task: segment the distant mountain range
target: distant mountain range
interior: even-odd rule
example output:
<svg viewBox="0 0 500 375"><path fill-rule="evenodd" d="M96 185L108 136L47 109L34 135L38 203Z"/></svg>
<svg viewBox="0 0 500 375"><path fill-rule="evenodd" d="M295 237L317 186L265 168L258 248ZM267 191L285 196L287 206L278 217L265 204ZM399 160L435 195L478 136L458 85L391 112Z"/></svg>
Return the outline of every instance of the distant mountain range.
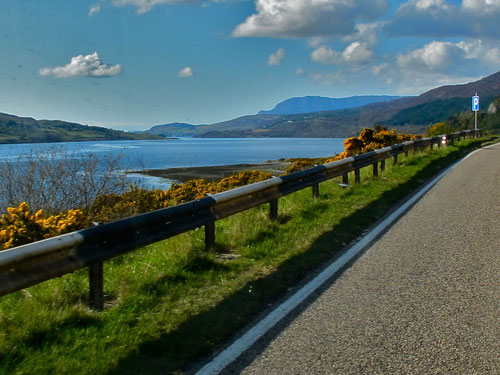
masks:
<svg viewBox="0 0 500 375"><path fill-rule="evenodd" d="M56 120L37 120L27 117L20 117L3 113L0 113L0 143L31 143L54 142L81 141L114 140L156 139L163 138L159 136L151 134L134 134L117 130L94 126L90 126Z"/></svg>
<svg viewBox="0 0 500 375"><path fill-rule="evenodd" d="M338 99L316 97L292 98L277 105L271 112L291 112L291 114L275 114L264 113L239 117L235 119L209 125L195 125L183 123L173 123L154 126L149 130L131 133L105 128L55 120L39 120L0 113L0 143L51 142L97 140L156 139L166 136L227 137L347 137L358 134L362 128L383 125L397 128L403 132L421 133L428 125L444 120L457 113L471 110L471 97L477 92L481 97L481 109L486 109L500 94L500 71L478 81L465 84L444 86L431 90L416 97L405 97L393 100L388 96L369 96ZM348 108L302 113L295 113L314 108L324 108L323 105L340 105L349 106L364 100L374 100L369 104Z"/></svg>
<svg viewBox="0 0 500 375"><path fill-rule="evenodd" d="M481 108L486 109L496 97L500 96L500 71L478 81L465 84L444 86L433 89L417 97L407 97L386 102L373 103L360 107L329 111L324 111L291 115L261 115L245 116L232 120L206 126L196 130L196 137L347 137L355 135L364 127L372 127L376 125L383 125L397 128L403 132L422 133L428 125L445 120L458 112L471 110L471 97L477 92L481 98Z"/></svg>
<svg viewBox="0 0 500 375"><path fill-rule="evenodd" d="M355 96L343 98L333 98L317 96L294 97L281 102L275 106L272 110L267 111L263 110L257 114L287 115L309 113L323 111L336 110L359 107L373 103L382 102L386 102L402 98L401 96L379 96L372 95L368 96Z"/></svg>

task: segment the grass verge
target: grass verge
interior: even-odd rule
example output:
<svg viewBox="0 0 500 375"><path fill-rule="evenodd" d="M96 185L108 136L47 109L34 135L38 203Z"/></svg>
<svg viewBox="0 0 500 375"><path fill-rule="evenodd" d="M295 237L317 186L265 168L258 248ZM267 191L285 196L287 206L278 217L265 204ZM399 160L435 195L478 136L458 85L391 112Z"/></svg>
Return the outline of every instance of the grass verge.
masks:
<svg viewBox="0 0 500 375"><path fill-rule="evenodd" d="M181 373L187 364L207 353L247 323L252 316L281 295L313 269L339 255L346 246L385 214L393 206L445 167L481 145L500 139L492 136L476 140L468 140L441 150L400 159L400 163L394 166L389 162L380 177L372 179L369 167L362 170L362 184L343 190L335 180L320 184L320 199L312 200L310 188L280 199L280 220L277 224L268 220L268 206L264 205L224 220L217 222L217 248L209 253L204 252L204 230L197 230L160 242L107 262L104 267L106 308L103 312L92 311L87 306L88 280L85 270L43 283L0 299L0 373L11 374L92 374L150 374Z"/></svg>

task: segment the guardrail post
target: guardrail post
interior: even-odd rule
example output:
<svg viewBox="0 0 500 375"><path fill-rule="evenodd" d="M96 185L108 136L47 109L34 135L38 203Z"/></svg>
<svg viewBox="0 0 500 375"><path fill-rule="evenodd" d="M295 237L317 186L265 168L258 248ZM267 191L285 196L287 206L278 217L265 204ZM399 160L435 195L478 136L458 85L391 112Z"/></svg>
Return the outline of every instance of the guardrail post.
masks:
<svg viewBox="0 0 500 375"><path fill-rule="evenodd" d="M408 157L409 153L408 150L405 150L404 153L405 157Z"/></svg>
<svg viewBox="0 0 500 375"><path fill-rule="evenodd" d="M398 162L398 156L396 153L393 158L393 163L395 166Z"/></svg>
<svg viewBox="0 0 500 375"><path fill-rule="evenodd" d="M205 249L207 250L214 247L215 245L215 221L212 221L206 224L205 225Z"/></svg>
<svg viewBox="0 0 500 375"><path fill-rule="evenodd" d="M270 219L274 221L278 221L278 199L276 198L274 199L273 199L269 202L270 204Z"/></svg>
<svg viewBox="0 0 500 375"><path fill-rule="evenodd" d="M433 141L431 141L430 146L430 150L432 151L434 147L434 145Z"/></svg>
<svg viewBox="0 0 500 375"><path fill-rule="evenodd" d="M418 150L418 147L414 145L413 151L413 155L416 155Z"/></svg>
<svg viewBox="0 0 500 375"><path fill-rule="evenodd" d="M89 303L92 308L99 311L104 308L103 280L103 262L97 262L89 265Z"/></svg>
<svg viewBox="0 0 500 375"><path fill-rule="evenodd" d="M383 159L382 161L381 159L380 168L381 172L385 171L385 159Z"/></svg>
<svg viewBox="0 0 500 375"><path fill-rule="evenodd" d="M312 185L312 192L313 198L319 198L319 183L316 183Z"/></svg>
<svg viewBox="0 0 500 375"><path fill-rule="evenodd" d="M374 162L376 163L373 163L373 175L374 177L378 176L378 162Z"/></svg>
<svg viewBox="0 0 500 375"><path fill-rule="evenodd" d="M343 174L342 177L342 183L346 185L348 185L349 177L348 178L348 174L347 172Z"/></svg>
<svg viewBox="0 0 500 375"><path fill-rule="evenodd" d="M358 184L361 182L360 179L360 170L361 169L357 168L355 170L355 183Z"/></svg>

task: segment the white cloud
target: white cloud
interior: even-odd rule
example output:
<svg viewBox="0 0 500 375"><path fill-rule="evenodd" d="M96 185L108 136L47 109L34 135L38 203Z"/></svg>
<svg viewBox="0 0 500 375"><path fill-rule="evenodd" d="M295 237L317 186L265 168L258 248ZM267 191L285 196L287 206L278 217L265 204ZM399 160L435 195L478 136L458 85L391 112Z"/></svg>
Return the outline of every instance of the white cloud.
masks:
<svg viewBox="0 0 500 375"><path fill-rule="evenodd" d="M268 65L278 66L282 64L281 63L285 55L285 51L284 48L279 48L276 52L270 55L268 59Z"/></svg>
<svg viewBox="0 0 500 375"><path fill-rule="evenodd" d="M394 17L386 25L384 29L390 36L418 36L451 37L458 36L482 38L498 38L498 20L500 16L500 0L463 0L461 4L455 4L448 0L409 0L398 9Z"/></svg>
<svg viewBox="0 0 500 375"><path fill-rule="evenodd" d="M467 39L457 43L434 41L425 45L421 48L414 50L406 54L399 54L397 57L397 65L404 70L412 70L420 72L438 72L452 76L458 74L464 75L470 72L497 69L500 62L500 43L475 39Z"/></svg>
<svg viewBox="0 0 500 375"><path fill-rule="evenodd" d="M95 14L100 12L101 8L101 4L99 3L96 4L90 7L88 15L89 15L89 17L93 16Z"/></svg>
<svg viewBox="0 0 500 375"><path fill-rule="evenodd" d="M448 42L433 41L422 48L413 51L407 54L400 54L397 58L397 64L404 69L410 69L423 72L427 71L444 73L451 71L456 62L466 58L466 54L464 50L455 44Z"/></svg>
<svg viewBox="0 0 500 375"><path fill-rule="evenodd" d="M358 41L352 43L348 46L346 48L342 54L343 57L346 62L352 62L358 64L364 63L369 61L373 56L373 51L369 47L367 43L363 43Z"/></svg>
<svg viewBox="0 0 500 375"><path fill-rule="evenodd" d="M387 68L389 67L389 64L387 63L381 63L383 64L376 65L371 67L372 72L374 75L378 75Z"/></svg>
<svg viewBox="0 0 500 375"><path fill-rule="evenodd" d="M356 19L375 20L386 12L389 8L387 0L372 0L368 2L363 0L255 0L257 14L252 15L234 29L233 37L304 37L329 36L338 35L342 36L352 34L355 30Z"/></svg>
<svg viewBox="0 0 500 375"><path fill-rule="evenodd" d="M305 74L305 72L303 68L302 67L298 67L295 72L296 75L301 75Z"/></svg>
<svg viewBox="0 0 500 375"><path fill-rule="evenodd" d="M182 78L186 78L191 77L194 75L194 72L192 68L188 66L188 67L183 68L178 74L178 77Z"/></svg>
<svg viewBox="0 0 500 375"><path fill-rule="evenodd" d="M325 64L336 64L342 62L342 53L336 51L326 46L322 45L317 48L312 52L310 57L312 62L317 62Z"/></svg>
<svg viewBox="0 0 500 375"><path fill-rule="evenodd" d="M312 52L310 57L312 61L327 64L336 64L345 63L362 64L371 60L373 56L373 52L367 43L356 41L347 46L343 52L339 52L323 45L317 48Z"/></svg>
<svg viewBox="0 0 500 375"><path fill-rule="evenodd" d="M53 76L57 78L84 77L97 77L99 78L115 76L121 72L121 66L120 64L109 66L110 65L103 64L97 52L85 56L80 55L72 57L70 63L64 66L60 66L51 68L43 68L38 72L43 76Z"/></svg>
<svg viewBox="0 0 500 375"><path fill-rule="evenodd" d="M364 42L371 46L374 46L378 44L378 38L377 34L379 30L383 24L381 23L362 23L354 26L356 31L354 34L346 36L343 39L344 42L348 42L359 41Z"/></svg>
<svg viewBox="0 0 500 375"><path fill-rule="evenodd" d="M482 62L490 64L494 66L500 64L500 44L498 41L496 44L490 41L486 41L479 39L468 39L456 44L456 45L465 51L467 59L477 59Z"/></svg>
<svg viewBox="0 0 500 375"><path fill-rule="evenodd" d="M335 71L327 73L312 73L308 76L318 83L325 85L343 84L344 85L349 83L350 81L348 78L349 73L342 71Z"/></svg>
<svg viewBox="0 0 500 375"><path fill-rule="evenodd" d="M143 14L148 12L152 10L152 8L158 5L163 4L190 4L202 2L199 0L112 0L112 4L116 7L129 6L136 6L138 14Z"/></svg>

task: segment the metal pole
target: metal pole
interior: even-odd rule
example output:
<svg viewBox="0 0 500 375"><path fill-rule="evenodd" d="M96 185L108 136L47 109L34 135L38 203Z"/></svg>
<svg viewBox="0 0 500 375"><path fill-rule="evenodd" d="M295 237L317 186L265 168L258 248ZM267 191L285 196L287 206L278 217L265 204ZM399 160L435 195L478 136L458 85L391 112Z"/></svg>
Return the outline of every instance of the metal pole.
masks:
<svg viewBox="0 0 500 375"><path fill-rule="evenodd" d="M478 129L477 126L477 111L475 111L475 128L473 129L477 130Z"/></svg>

